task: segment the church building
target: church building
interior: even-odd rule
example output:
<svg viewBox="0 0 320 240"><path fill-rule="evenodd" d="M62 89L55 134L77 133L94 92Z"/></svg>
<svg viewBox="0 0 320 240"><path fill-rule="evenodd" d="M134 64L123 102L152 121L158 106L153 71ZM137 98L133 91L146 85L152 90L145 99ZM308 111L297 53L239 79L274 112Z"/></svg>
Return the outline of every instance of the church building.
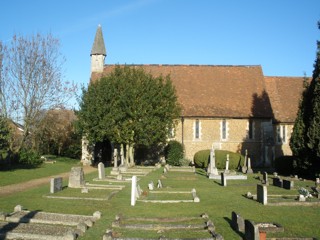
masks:
<svg viewBox="0 0 320 240"><path fill-rule="evenodd" d="M181 65L146 64L142 65L129 65L133 67L142 68L154 76L169 75L176 89L178 100L182 107L182 112L172 138L182 143L185 149L185 157L193 161L194 154L198 151L211 148L227 150L244 154L247 150L253 166L271 166L275 158L285 155L291 155L289 144L291 134L303 88L303 77L265 77L261 65ZM105 59L107 55L101 27L98 26L91 53L91 81L95 81L113 71L116 65L105 64ZM82 162L86 164L91 163L92 157L86 150L85 142L83 146Z"/></svg>

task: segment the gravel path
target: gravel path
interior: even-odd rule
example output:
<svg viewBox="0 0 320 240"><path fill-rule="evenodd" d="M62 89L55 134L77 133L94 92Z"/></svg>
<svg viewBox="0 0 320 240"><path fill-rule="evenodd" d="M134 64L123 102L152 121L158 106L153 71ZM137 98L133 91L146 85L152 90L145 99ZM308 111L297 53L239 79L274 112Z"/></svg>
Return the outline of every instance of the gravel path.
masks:
<svg viewBox="0 0 320 240"><path fill-rule="evenodd" d="M52 177L56 177L58 176L64 178L64 179L69 177L69 172L59 174L55 175L37 179L34 179L29 181L16 184L9 185L1 187L0 188L0 197L5 196L6 196L19 192L34 188L43 185L48 184L49 187L50 180ZM97 171L97 169L91 166L84 166L83 169L85 174Z"/></svg>

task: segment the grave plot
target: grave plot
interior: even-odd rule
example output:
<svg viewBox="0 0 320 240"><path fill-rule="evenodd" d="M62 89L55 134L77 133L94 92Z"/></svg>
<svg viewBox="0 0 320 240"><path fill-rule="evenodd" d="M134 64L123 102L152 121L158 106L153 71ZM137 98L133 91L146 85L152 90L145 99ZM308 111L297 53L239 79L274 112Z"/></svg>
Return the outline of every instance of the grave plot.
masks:
<svg viewBox="0 0 320 240"><path fill-rule="evenodd" d="M160 191L146 191L142 193L140 197L137 201L141 202L150 203L171 203L192 202L200 202L200 199L197 197L195 188L191 190L187 191L164 191L166 190Z"/></svg>
<svg viewBox="0 0 320 240"><path fill-rule="evenodd" d="M191 217L169 218L128 218L118 215L112 224L112 230L108 230L103 239L115 239L119 238L124 239L141 239L141 235L145 238L152 239L159 239L163 238L168 239L224 239L216 231L215 227L213 223L205 213L204 216L206 217Z"/></svg>
<svg viewBox="0 0 320 240"><path fill-rule="evenodd" d="M65 239L63 240L74 239L85 234L86 230L94 224L97 220L101 218L101 212L95 212L92 216L54 213L43 212L39 211L27 211L22 209L22 206L19 205L15 207L14 212L7 214L2 214L0 224L0 239Z"/></svg>
<svg viewBox="0 0 320 240"><path fill-rule="evenodd" d="M65 188L65 189L56 193L52 194L44 195L44 197L49 198L61 199L70 200L84 200L103 201L107 201L111 199L114 195L120 191L119 189L113 190L115 189L104 189L84 188L80 189L76 188Z"/></svg>
<svg viewBox="0 0 320 240"><path fill-rule="evenodd" d="M284 188L280 188L277 186L270 186L263 184L257 184L257 194L253 195L248 192L245 197L256 200L264 205L275 206L296 206L294 205L308 206L312 205L316 206L320 206L320 200L315 192L308 191L307 189L309 185L307 181L302 183L306 187L301 187L302 184L300 183L300 187L296 189L292 189L289 191Z"/></svg>

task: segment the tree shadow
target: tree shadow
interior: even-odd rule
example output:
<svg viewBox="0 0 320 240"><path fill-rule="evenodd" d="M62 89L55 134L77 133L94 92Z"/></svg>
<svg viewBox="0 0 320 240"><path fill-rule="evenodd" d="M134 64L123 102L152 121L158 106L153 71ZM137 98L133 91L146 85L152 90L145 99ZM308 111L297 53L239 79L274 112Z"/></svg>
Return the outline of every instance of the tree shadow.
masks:
<svg viewBox="0 0 320 240"><path fill-rule="evenodd" d="M282 156L283 152L282 145L277 145L275 139L274 126L274 122L277 122L271 103L268 93L264 89L261 94L255 93L252 96L251 114L249 120L249 125L248 136L244 137L238 151L244 156L248 151L248 158L250 158L252 167L269 168L274 166L274 160L276 156Z"/></svg>
<svg viewBox="0 0 320 240"><path fill-rule="evenodd" d="M39 210L34 210L36 211L31 211L27 213L27 214L20 218L21 219L17 222L9 222L6 224L1 228L0 229L0 239L7 239L8 234L18 227L21 223L22 224L30 223L31 219L39 212L41 211ZM14 213L10 214L7 216L12 216Z"/></svg>
<svg viewBox="0 0 320 240"><path fill-rule="evenodd" d="M245 239L245 234L234 229L232 225L232 220L230 218L226 217L224 217L224 221L225 219L229 224L229 225L233 230L234 231L243 239Z"/></svg>

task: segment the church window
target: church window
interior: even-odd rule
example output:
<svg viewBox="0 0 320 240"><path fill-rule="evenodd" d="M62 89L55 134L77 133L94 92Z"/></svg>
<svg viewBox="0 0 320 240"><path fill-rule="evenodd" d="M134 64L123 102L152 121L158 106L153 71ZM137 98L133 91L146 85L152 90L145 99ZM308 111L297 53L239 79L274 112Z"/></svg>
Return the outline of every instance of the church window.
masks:
<svg viewBox="0 0 320 240"><path fill-rule="evenodd" d="M281 144L282 143L286 143L287 141L287 130L286 125L278 125L277 128L277 143Z"/></svg>
<svg viewBox="0 0 320 240"><path fill-rule="evenodd" d="M199 119L196 119L194 123L194 139L200 139L200 128L201 128Z"/></svg>
<svg viewBox="0 0 320 240"><path fill-rule="evenodd" d="M221 139L223 140L227 140L228 134L228 124L226 119L223 119L221 122Z"/></svg>

